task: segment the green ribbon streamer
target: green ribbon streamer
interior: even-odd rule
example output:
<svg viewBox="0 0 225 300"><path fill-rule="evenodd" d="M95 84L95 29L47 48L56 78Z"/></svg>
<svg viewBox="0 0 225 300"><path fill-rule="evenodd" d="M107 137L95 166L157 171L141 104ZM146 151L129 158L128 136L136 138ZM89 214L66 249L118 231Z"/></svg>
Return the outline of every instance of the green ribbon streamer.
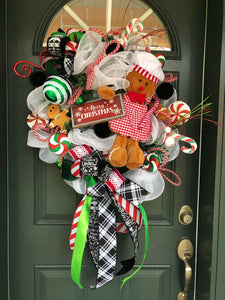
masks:
<svg viewBox="0 0 225 300"><path fill-rule="evenodd" d="M93 176L85 176L84 179L86 181L87 185L87 187L90 187L96 184L97 182L94 178Z"/></svg>
<svg viewBox="0 0 225 300"><path fill-rule="evenodd" d="M79 287L79 288L83 289L83 287L80 282L80 276L81 272L82 260L86 242L87 233L89 225L90 213L90 206L92 199L92 197L88 196L86 196L79 219L77 230L76 239L74 247L71 265L71 276L73 280Z"/></svg>
<svg viewBox="0 0 225 300"><path fill-rule="evenodd" d="M82 209L79 219L77 228L76 239L74 247L71 265L71 276L74 282L82 289L85 288L81 285L80 280L81 269L82 263L83 255L86 243L88 229L89 225L90 215L90 205L92 200L92 196L86 196ZM84 178L87 184L87 187L89 187L96 184L94 177L90 176L85 176Z"/></svg>
<svg viewBox="0 0 225 300"><path fill-rule="evenodd" d="M148 223L147 216L145 211L142 205L140 203L139 206L144 222L145 230L145 251L143 259L141 265L129 276L125 278L122 282L120 289L122 289L122 288L126 282L130 279L143 267L145 259L147 255L149 244L149 238Z"/></svg>

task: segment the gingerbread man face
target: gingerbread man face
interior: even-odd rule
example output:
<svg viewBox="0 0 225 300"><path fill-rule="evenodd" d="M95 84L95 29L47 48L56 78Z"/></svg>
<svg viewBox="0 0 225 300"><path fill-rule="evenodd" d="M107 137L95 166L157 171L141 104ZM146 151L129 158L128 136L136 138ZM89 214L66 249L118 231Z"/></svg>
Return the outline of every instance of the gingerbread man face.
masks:
<svg viewBox="0 0 225 300"><path fill-rule="evenodd" d="M49 119L53 119L57 116L56 115L60 113L60 106L58 105L52 104L48 106L47 111L47 115Z"/></svg>
<svg viewBox="0 0 225 300"><path fill-rule="evenodd" d="M130 82L129 88L125 89L129 92L130 91L146 95L146 99L149 98L154 95L157 85L157 84L140 74L137 71L133 70L127 75L126 79Z"/></svg>

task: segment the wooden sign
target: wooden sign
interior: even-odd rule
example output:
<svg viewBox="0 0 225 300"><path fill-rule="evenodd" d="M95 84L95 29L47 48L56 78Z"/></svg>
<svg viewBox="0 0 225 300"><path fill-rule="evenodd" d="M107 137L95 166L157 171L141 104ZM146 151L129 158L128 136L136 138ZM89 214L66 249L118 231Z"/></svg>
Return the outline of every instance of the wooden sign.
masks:
<svg viewBox="0 0 225 300"><path fill-rule="evenodd" d="M125 116L125 112L123 104L122 95L118 93L112 100L100 99L95 100L79 105L75 105L71 107L71 111L72 123L73 128L77 128L91 125L123 117Z"/></svg>

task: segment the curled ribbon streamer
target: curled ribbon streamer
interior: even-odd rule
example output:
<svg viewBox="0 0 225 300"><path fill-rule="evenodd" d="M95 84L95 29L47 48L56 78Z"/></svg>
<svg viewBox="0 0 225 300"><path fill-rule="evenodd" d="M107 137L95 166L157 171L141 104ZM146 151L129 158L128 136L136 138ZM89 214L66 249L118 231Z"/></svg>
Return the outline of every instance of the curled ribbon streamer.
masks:
<svg viewBox="0 0 225 300"><path fill-rule="evenodd" d="M143 259L141 264L131 275L127 277L123 280L120 288L122 289L125 283L130 279L135 276L136 273L143 267L145 259L147 255L149 246L149 236L148 225L148 221L146 213L142 205L140 203L139 206L144 222L145 230L145 251Z"/></svg>
<svg viewBox="0 0 225 300"><path fill-rule="evenodd" d="M143 36L138 39L133 43L131 44L127 50L131 50L132 48L133 47L139 42L142 40L146 39L147 37L154 36L158 33L163 32L161 31L165 31L165 29L156 29L158 30L153 30L147 34ZM151 53L151 51L147 46L145 49L145 52L147 52Z"/></svg>
<svg viewBox="0 0 225 300"><path fill-rule="evenodd" d="M173 171L169 169L165 168L160 168L159 171L162 176L170 183L175 186L180 186L181 184L181 180L179 176ZM163 172L168 172L172 174L176 177L178 181L177 183L168 178Z"/></svg>
<svg viewBox="0 0 225 300"><path fill-rule="evenodd" d="M16 75L20 77L25 78L29 77L32 72L32 70L31 66L33 66L37 68L42 69L41 67L31 62L27 61L18 61L14 66L14 71ZM26 73L28 73L24 75L19 73L19 71L17 71L17 69L20 64L24 64L21 66L20 65L22 72Z"/></svg>
<svg viewBox="0 0 225 300"><path fill-rule="evenodd" d="M42 142L46 142L50 140L52 136L58 132L59 130L59 129L57 126L55 130L53 129L52 129L48 138L44 139L39 137L38 133L37 132L38 129L41 130L45 131L45 129L50 129L44 125L40 124L36 124L30 129L32 130L35 137L38 141Z"/></svg>
<svg viewBox="0 0 225 300"><path fill-rule="evenodd" d="M170 183L175 186L180 186L181 184L181 180L178 174L177 174L173 171L169 169L163 167L167 164L168 160L168 156L167 152L163 149L158 147L156 147L149 150L148 153L153 153L151 152L159 151L163 153L165 157L165 159L163 163L159 166L158 170L163 177ZM172 174L176 177L178 181L177 183L168 178L163 172L167 172Z"/></svg>
<svg viewBox="0 0 225 300"><path fill-rule="evenodd" d="M42 66L43 61L42 57L43 55L45 59L46 58L48 54L47 48L46 50L45 48L40 54L39 56L39 60Z"/></svg>
<svg viewBox="0 0 225 300"><path fill-rule="evenodd" d="M175 76L171 73L166 73L165 76L164 82L172 83L173 82L177 80L178 78L179 77Z"/></svg>

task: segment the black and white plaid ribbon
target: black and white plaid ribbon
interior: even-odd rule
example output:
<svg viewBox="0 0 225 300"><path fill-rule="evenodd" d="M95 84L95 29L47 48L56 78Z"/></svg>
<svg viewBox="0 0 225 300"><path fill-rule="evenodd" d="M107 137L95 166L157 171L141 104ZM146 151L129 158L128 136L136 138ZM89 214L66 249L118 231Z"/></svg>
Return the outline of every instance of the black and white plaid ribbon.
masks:
<svg viewBox="0 0 225 300"><path fill-rule="evenodd" d="M113 279L115 275L117 247L116 232L116 210L119 212L131 236L134 247L134 256L126 261L122 261L123 268L117 273L117 275L126 273L133 267L138 249L138 227L139 223L132 214L132 211L137 211L141 217L138 207L138 197L148 194L148 192L135 183L119 174L118 170L112 169L112 167L107 165L102 165L101 160L102 153L98 151L94 151L87 156L83 158L80 164L80 169L82 176L93 176L97 179L97 183L87 188L87 195L92 196L92 202L90 208L90 219L87 239L91 255L94 263L97 269L97 276L96 285L90 287L94 289L102 286Z"/></svg>
<svg viewBox="0 0 225 300"><path fill-rule="evenodd" d="M66 55L64 59L64 68L67 75L68 76L70 76L73 71L74 61L74 56L72 55Z"/></svg>

